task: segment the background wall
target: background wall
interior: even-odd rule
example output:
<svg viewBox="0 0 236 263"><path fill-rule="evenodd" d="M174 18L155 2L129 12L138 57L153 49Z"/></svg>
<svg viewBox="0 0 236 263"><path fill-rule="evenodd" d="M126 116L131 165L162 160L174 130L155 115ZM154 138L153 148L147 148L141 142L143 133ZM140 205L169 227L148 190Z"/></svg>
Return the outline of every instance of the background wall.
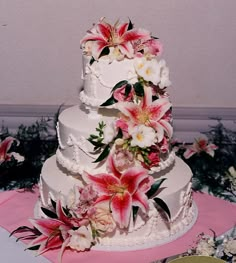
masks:
<svg viewBox="0 0 236 263"><path fill-rule="evenodd" d="M78 103L78 94L82 85L81 78L81 59L80 40L88 28L103 16L113 23L118 17L122 20L131 19L137 27L142 27L151 31L153 35L159 37L164 45L164 52L163 57L169 66L173 85L169 90L173 104L183 119L196 119L202 116L206 119L211 115L216 115L223 112L223 116L229 119L235 117L236 79L235 75L236 63L235 55L236 31L236 0L206 0L202 1L190 0L121 0L117 1L101 0L0 0L0 116L23 117L30 114L35 116L49 113L62 103L70 105Z"/></svg>
<svg viewBox="0 0 236 263"><path fill-rule="evenodd" d="M1 89L0 104L22 104L57 105L62 103L71 104L77 103L78 91L82 84L80 79L81 65L81 59L80 40L88 28L102 16L113 22L118 18L125 20L129 17L137 27L143 27L150 30L154 36L158 36L164 44L165 51L163 56L166 60L171 71L171 78L173 85L170 91L174 105L179 106L194 106L235 107L235 93L236 79L235 75L236 61L235 57L236 29L236 0L206 0L202 1L190 0L170 0L160 1L156 0L134 1L121 0L117 1L103 0L39 0L0 0L0 71Z"/></svg>

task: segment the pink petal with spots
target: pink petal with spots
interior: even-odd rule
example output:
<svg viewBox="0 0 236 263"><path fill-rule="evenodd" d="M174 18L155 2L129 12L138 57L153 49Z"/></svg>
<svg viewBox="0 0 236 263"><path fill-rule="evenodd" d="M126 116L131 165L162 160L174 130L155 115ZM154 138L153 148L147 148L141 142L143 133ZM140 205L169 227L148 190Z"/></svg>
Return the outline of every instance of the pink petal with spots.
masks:
<svg viewBox="0 0 236 263"><path fill-rule="evenodd" d="M131 213L132 203L132 198L130 194L126 191L122 194L120 193L115 195L112 199L111 201L111 205L112 213L114 220L119 224L120 228L124 228L128 227Z"/></svg>

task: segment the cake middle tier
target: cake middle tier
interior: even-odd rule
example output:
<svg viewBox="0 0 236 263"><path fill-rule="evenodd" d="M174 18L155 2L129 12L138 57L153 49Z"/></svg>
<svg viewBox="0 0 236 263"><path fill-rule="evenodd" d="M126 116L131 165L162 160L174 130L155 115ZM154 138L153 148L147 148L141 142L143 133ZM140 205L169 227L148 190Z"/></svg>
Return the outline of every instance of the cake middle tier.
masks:
<svg viewBox="0 0 236 263"><path fill-rule="evenodd" d="M72 174L82 174L83 171L92 172L96 171L96 173L103 172L106 170L106 166L105 161L97 163L94 163L100 153L94 150L94 146L88 140L89 136L96 133L97 128L102 121L106 126L112 125L112 123L117 116L118 112L114 109L99 108L93 111L92 109L87 109L85 105L81 104L69 108L65 110L60 114L57 127L57 130L59 146L56 155L58 163ZM158 166L151 169L150 173L159 171L164 169L171 165L175 157L174 151L160 156L160 162Z"/></svg>

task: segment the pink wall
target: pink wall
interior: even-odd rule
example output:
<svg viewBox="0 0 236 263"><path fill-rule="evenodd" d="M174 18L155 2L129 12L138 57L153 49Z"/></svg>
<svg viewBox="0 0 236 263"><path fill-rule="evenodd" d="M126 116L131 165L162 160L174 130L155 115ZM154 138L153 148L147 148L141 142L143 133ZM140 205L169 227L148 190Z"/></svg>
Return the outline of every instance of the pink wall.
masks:
<svg viewBox="0 0 236 263"><path fill-rule="evenodd" d="M0 71L1 89L0 104L33 104L40 105L75 104L78 100L78 90L82 84L80 79L81 65L81 51L78 43L87 29L103 15L113 22L118 18L124 19L131 18L137 27L144 27L160 38L164 45L165 51L163 55L170 69L173 86L169 91L175 106L207 107L235 107L236 87L235 71L236 67L235 51L236 35L236 18L235 14L236 0L206 0L202 1L190 0L167 0L163 1L155 0L134 1L122 0L116 1L100 0L0 0Z"/></svg>

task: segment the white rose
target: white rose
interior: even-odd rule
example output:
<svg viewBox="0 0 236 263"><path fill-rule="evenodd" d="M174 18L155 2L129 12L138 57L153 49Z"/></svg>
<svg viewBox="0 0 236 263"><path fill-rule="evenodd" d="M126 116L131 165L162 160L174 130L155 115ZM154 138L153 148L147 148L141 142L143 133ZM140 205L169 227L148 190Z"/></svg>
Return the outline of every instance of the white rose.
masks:
<svg viewBox="0 0 236 263"><path fill-rule="evenodd" d="M224 244L224 251L227 255L234 254L235 256L236 252L236 240L230 239L232 240L230 240Z"/></svg>
<svg viewBox="0 0 236 263"><path fill-rule="evenodd" d="M159 62L160 70L160 80L159 87L162 89L171 85L171 83L169 79L169 70L167 66L166 68L166 62L164 60L160 60Z"/></svg>
<svg viewBox="0 0 236 263"><path fill-rule="evenodd" d="M113 139L117 133L117 131L114 125L114 123L109 123L111 124L106 124L105 129L104 127L104 131L103 138L104 136L103 142L106 144L110 143Z"/></svg>
<svg viewBox="0 0 236 263"><path fill-rule="evenodd" d="M205 240L201 240L198 244L196 250L196 254L199 255L206 256L210 256L214 255L215 251L214 247L206 241Z"/></svg>
<svg viewBox="0 0 236 263"><path fill-rule="evenodd" d="M137 74L143 78L144 80L152 82L155 86L156 85L160 82L160 67L158 62L156 59L148 60L146 58L142 57L143 58L136 58L134 62L134 64Z"/></svg>
<svg viewBox="0 0 236 263"><path fill-rule="evenodd" d="M75 186L71 189L70 189L69 193L66 198L65 201L66 206L70 209L75 210L78 208L80 194L77 187Z"/></svg>
<svg viewBox="0 0 236 263"><path fill-rule="evenodd" d="M156 134L153 128L149 127L146 126L142 124L143 125L139 125L132 128L129 128L129 133L132 137L131 144L131 146L138 146L142 148L149 147L155 143L157 141Z"/></svg>
<svg viewBox="0 0 236 263"><path fill-rule="evenodd" d="M109 210L109 208L106 208L102 206L97 206L96 209L96 211L91 218L93 226L96 230L101 232L105 234L108 232L112 232L115 229L116 225L114 221L111 213Z"/></svg>
<svg viewBox="0 0 236 263"><path fill-rule="evenodd" d="M73 249L79 251L83 251L90 248L93 241L91 230L89 227L82 226L79 229L75 230L70 230L67 232L71 235L70 240L67 246L68 246Z"/></svg>

